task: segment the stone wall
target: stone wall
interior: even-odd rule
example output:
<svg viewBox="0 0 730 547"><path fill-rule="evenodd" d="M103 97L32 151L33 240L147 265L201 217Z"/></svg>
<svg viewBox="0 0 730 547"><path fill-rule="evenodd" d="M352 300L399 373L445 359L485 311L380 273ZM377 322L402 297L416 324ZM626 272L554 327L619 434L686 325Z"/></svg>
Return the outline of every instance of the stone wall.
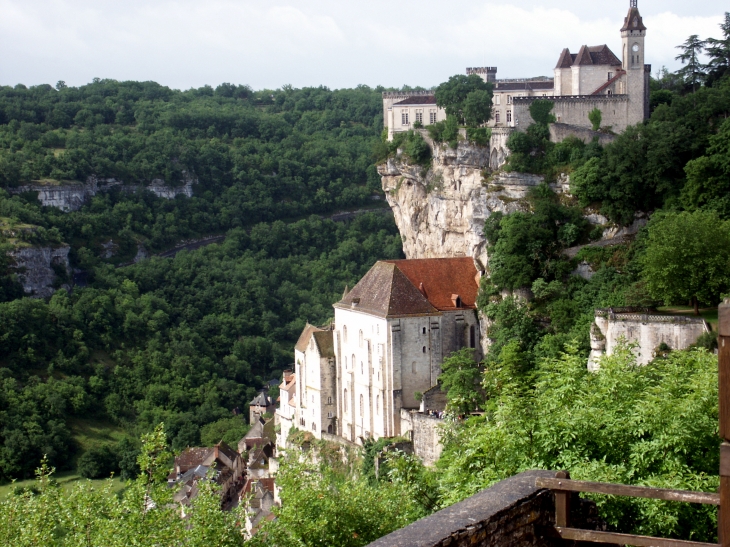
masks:
<svg viewBox="0 0 730 547"><path fill-rule="evenodd" d="M559 123L589 128L593 127L587 114L597 107L602 113L602 120L601 125L605 127L610 126L614 132L619 133L624 131L630 123L629 116L629 100L627 95L588 95L584 96L551 97L546 98L554 103L553 114ZM529 112L529 107L534 100L542 97L514 97L514 112L515 126L521 130L525 130L533 121Z"/></svg>
<svg viewBox="0 0 730 547"><path fill-rule="evenodd" d="M370 547L534 547L568 546L572 543L555 540L551 532L554 526L555 505L553 492L535 487L535 478L555 478L555 471L528 471L500 482L463 501L412 524L371 543ZM575 496L572 504L571 523L577 527L589 529L606 529L597 516L595 505Z"/></svg>
<svg viewBox="0 0 730 547"><path fill-rule="evenodd" d="M575 137L587 144L597 138L599 143L604 146L614 141L617 137L611 134L594 131L590 128L566 124L568 123L554 123L549 126L551 142L558 143L569 137Z"/></svg>
<svg viewBox="0 0 730 547"><path fill-rule="evenodd" d="M409 429L402 434L410 436L414 450L415 455L427 466L434 466L440 457L443 447L440 441L441 434L439 426L443 423L443 420L417 411L411 411L407 409L401 409L401 426Z"/></svg>
<svg viewBox="0 0 730 547"><path fill-rule="evenodd" d="M615 310L596 310L595 322L591 325L591 352L588 363L589 370L598 370L599 360L603 354L611 355L619 344L628 342L634 346L633 350L640 365L646 365L654 358L658 347L663 343L673 350L683 350L694 344L701 335L709 331L709 327L703 319L694 317L661 315L648 313L620 313Z"/></svg>
<svg viewBox="0 0 730 547"><path fill-rule="evenodd" d="M53 266L64 268L67 272L71 272L68 257L70 248L67 244L56 247L22 247L10 252L18 278L27 294L36 298L44 298L52 296L55 291L53 286L57 276Z"/></svg>

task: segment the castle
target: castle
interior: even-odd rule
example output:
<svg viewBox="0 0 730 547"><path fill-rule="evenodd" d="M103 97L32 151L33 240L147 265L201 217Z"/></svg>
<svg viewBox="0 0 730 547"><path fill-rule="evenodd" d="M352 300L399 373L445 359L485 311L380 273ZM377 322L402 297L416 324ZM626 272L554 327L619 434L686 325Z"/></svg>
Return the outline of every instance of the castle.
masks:
<svg viewBox="0 0 730 547"><path fill-rule="evenodd" d="M493 85L493 115L487 126L503 129L507 132L526 129L532 122L528 107L533 101L546 98L554 102L553 112L558 123L585 128L593 127L587 115L596 108L602 112L602 125L618 133L645 120L649 114L649 86L651 65L645 64L645 46L646 28L638 8L638 0L630 0L630 7L621 29L622 47L622 60L618 58L607 45L581 47L576 54L566 48L560 54L552 78L518 79L498 80L496 67L467 68L466 73L478 75ZM415 121L428 126L446 118L444 110L436 105L434 90L417 92L401 93L383 92L384 124L388 129L388 137L391 141L394 134L412 129Z"/></svg>

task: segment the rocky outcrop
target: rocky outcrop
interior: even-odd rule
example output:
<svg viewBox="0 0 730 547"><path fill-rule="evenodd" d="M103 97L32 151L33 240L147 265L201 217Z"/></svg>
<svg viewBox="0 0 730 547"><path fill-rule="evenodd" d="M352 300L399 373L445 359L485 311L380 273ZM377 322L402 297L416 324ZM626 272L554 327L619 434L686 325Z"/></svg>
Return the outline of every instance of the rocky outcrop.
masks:
<svg viewBox="0 0 730 547"><path fill-rule="evenodd" d="M79 210L89 199L99 193L118 187L123 192L132 193L145 190L149 190L158 197L165 199L173 199L178 195L193 196L192 185L198 181L186 174L180 186L174 187L169 186L161 179L154 179L148 186L125 184L120 180L112 178L102 179L95 176L88 177L86 183L76 182L52 183L36 183L8 189L7 191L14 194L30 192L36 192L38 199L43 206L56 207L66 212Z"/></svg>
<svg viewBox="0 0 730 547"><path fill-rule="evenodd" d="M526 209L525 197L530 188L542 183L542 176L498 172L486 181L496 146L482 147L461 141L456 149L434 143L427 139L433 151L433 161L429 169L409 163L402 154L392 158L378 168L386 198L394 213L396 222L403 240L403 249L407 258L438 258L470 256L476 260L479 268L485 270L488 260L483 230L485 221L495 210L507 213ZM494 135L493 140L503 139L504 135Z"/></svg>
<svg viewBox="0 0 730 547"><path fill-rule="evenodd" d="M52 296L56 289L54 287L59 273L66 275L71 271L68 258L70 248L67 244L56 247L21 247L9 253L15 262L14 266L19 280L28 295L37 298L44 298ZM68 288L67 284L61 286Z"/></svg>

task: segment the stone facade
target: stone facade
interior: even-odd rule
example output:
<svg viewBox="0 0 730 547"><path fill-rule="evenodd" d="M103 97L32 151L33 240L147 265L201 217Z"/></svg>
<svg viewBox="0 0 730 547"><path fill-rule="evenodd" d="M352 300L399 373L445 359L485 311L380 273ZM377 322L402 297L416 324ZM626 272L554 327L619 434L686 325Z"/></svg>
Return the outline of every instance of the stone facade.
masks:
<svg viewBox="0 0 730 547"><path fill-rule="evenodd" d="M555 527L555 504L553 492L535 487L537 477L554 478L556 474L551 471L528 471L502 481L457 504L437 512L406 527L381 538L370 544L369 547L554 547L572 544L555 538L550 532ZM574 527L596 530L605 530L605 524L598 518L595 504L574 495L572 502L571 522Z"/></svg>
<svg viewBox="0 0 730 547"><path fill-rule="evenodd" d="M673 350L683 350L694 344L701 335L710 331L706 322L700 318L680 316L661 315L644 310L626 309L604 309L596 310L595 322L591 326L591 352L588 363L589 370L598 370L600 357L605 354L611 355L619 344L626 343L634 345L633 351L637 357L638 364L646 365L654 358L660 345L664 344Z"/></svg>
<svg viewBox="0 0 730 547"><path fill-rule="evenodd" d="M413 451L426 466L433 466L438 460L443 449L441 441L441 435L440 426L444 421L436 416L429 415L419 411L413 411L406 409L401 409L401 422L403 430L402 435L409 436L413 444Z"/></svg>

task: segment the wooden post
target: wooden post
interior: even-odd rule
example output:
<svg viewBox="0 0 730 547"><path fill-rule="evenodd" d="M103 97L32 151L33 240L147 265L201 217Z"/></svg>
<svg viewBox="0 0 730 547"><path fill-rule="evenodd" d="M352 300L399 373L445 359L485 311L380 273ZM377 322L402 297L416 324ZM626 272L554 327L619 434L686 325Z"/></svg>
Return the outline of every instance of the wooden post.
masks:
<svg viewBox="0 0 730 547"><path fill-rule="evenodd" d="M723 441L720 454L720 506L718 520L718 537L722 547L730 547L730 299L726 299L718 308L719 325L718 348L718 365L719 375L718 379L719 397L719 432Z"/></svg>
<svg viewBox="0 0 730 547"><path fill-rule="evenodd" d="M560 528L561 527L565 528L570 526L570 500L572 493L568 491L555 490L556 523L556 527ZM556 472L556 479L569 479L570 477L569 473L565 471Z"/></svg>

